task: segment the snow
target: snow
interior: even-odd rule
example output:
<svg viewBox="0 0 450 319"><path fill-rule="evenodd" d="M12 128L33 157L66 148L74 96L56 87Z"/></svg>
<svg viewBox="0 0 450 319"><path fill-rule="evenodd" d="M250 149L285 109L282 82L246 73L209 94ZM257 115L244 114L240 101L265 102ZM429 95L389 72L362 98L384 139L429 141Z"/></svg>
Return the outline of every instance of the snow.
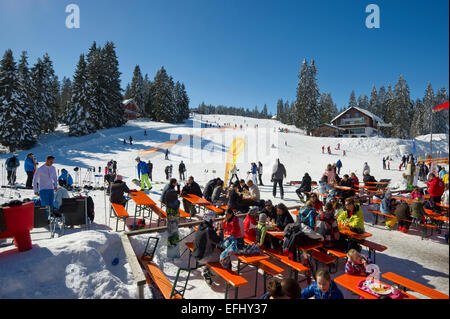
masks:
<svg viewBox="0 0 450 319"><path fill-rule="evenodd" d="M95 182L95 177L87 173L87 167L102 167L101 175L107 162L112 159L118 161L118 173L124 176L124 180L132 188L131 180L137 176L135 158L141 150L147 150L182 136L194 135L194 140L184 139L169 149L169 160L164 160L164 152L155 152L140 156L142 160L150 160L154 163L153 180L161 182L154 184L150 196L157 202L165 182L164 167L170 164L174 165L174 177L178 178L176 167L182 159L187 169L186 177L192 175L202 187L213 177L220 175L223 179L228 148L235 137L243 137L247 144L237 163L240 178L245 178L251 162L261 161L264 166L263 182L266 186L260 186L261 198L270 199L276 204L282 202L289 206L299 205L294 186L285 186L285 200L272 196L272 187L269 182L271 169L276 158L280 158L287 171L287 181L300 180L307 171L315 181L319 180L327 164L342 160L341 175L355 172L361 180L363 163L367 161L376 179L391 178L393 187L402 185L402 173L397 170L402 155L412 152L412 141L392 138L329 138L305 136L302 131L273 120L254 119L237 116L213 115L195 115L195 119L177 125L140 119L127 122L123 127L100 130L93 134L79 137L69 137L67 126L60 125L55 132L41 136L33 150L18 151L21 164L17 172L17 182L25 183L26 177L23 166L27 152L33 152L41 166L48 154L55 155L55 167L60 170L65 167L75 180L74 167L81 167L80 179ZM64 235L51 238L47 227L32 230L33 249L21 253L11 244L11 239L0 245L0 298L137 298L137 288L120 240L120 233L115 232L115 220L108 220L109 211L105 209L106 200L103 191L89 191L95 203L95 221L89 230L78 228L66 229ZM449 250L442 234L435 234L429 239L421 240L420 233L413 229L409 234L385 230L382 225L372 226L372 216L366 213L365 230L373 234L370 240L389 247L384 253L377 253L376 261L382 273L391 271L445 293L449 294ZM215 298L222 299L225 287L221 279L215 279L213 287L208 287L197 270L193 270L185 297L202 299ZM177 260L167 259L166 233L161 233L155 260L172 283L179 267L187 267L188 252ZM18 190L0 189L0 203L10 201L9 197L34 198L33 190ZM448 135L433 134L433 150L448 154ZM243 275L250 283L239 290L239 298L246 298L254 293L254 272ZM419 155L425 156L429 148L430 135L416 138L416 149ZM137 255L143 252L148 235L140 235L129 239ZM203 123L231 123L233 128L218 130L200 128L200 118ZM393 158L390 171L382 169L382 158L389 155ZM188 236L183 242L194 241L190 229L180 228L181 237ZM258 297L263 294L262 274L259 273ZM322 154L322 145L331 147L333 155ZM145 298L153 298L151 290L146 286L144 293ZM1 164L12 154L0 154ZM343 274L342 260L338 271L333 277ZM130 200L128 211L134 212L134 204ZM342 289L347 298L355 298L349 292ZM289 133L280 133L278 128L288 128ZM0 177L6 181L4 165ZM242 125L244 129L234 129L234 124ZM128 143L129 135L133 137L133 146ZM111 261L119 258L119 264L114 266ZM341 151L334 150L339 142ZM342 150L346 150L347 156L342 156ZM124 225L119 221L119 230ZM142 133L147 129L147 137Z"/></svg>

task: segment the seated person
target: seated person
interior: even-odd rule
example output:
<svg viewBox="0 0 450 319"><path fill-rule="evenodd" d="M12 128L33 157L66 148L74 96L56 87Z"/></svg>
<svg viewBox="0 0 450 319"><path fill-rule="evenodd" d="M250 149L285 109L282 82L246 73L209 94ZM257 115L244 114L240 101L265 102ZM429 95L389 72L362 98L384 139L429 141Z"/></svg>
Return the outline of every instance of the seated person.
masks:
<svg viewBox="0 0 450 319"><path fill-rule="evenodd" d="M408 204L404 201L402 201L402 202L398 204L394 212L396 218L399 226L398 229L403 232L407 233L411 224L410 220L411 218L410 208Z"/></svg>
<svg viewBox="0 0 450 319"><path fill-rule="evenodd" d="M311 196L310 200L312 201L313 206L317 213L323 209L323 204L319 199L317 194L316 193L312 193Z"/></svg>
<svg viewBox="0 0 450 319"><path fill-rule="evenodd" d="M328 202L325 206L324 210L320 213L319 217L319 221L317 224L316 231L324 237L325 242L324 247L333 247L335 242L339 241L340 235L336 219L334 214L335 212L332 202Z"/></svg>
<svg viewBox="0 0 450 319"><path fill-rule="evenodd" d="M198 197L202 197L202 192L199 185L195 182L193 177L189 175L186 185L182 188L181 193L182 196L189 195L187 194L192 194L198 196ZM195 206L190 202L184 198L183 199L183 204L184 210L192 216L195 216L197 213Z"/></svg>
<svg viewBox="0 0 450 319"><path fill-rule="evenodd" d="M231 208L228 208L225 213L225 218L222 223L222 228L224 237L225 236L230 236L232 235L239 240L240 238L242 241L242 234L239 219L234 213Z"/></svg>
<svg viewBox="0 0 450 319"><path fill-rule="evenodd" d="M248 206L244 206L242 203L242 195L239 191L239 183L235 182L233 185L232 189L229 191L228 204L227 204L229 209L234 209L239 210L243 212L247 212L248 210Z"/></svg>
<svg viewBox="0 0 450 319"><path fill-rule="evenodd" d="M270 248L271 246L270 240L269 237L271 236L266 236L267 229L266 226L267 216L265 213L261 213L260 212L257 226L255 230L256 241L259 247L266 248Z"/></svg>
<svg viewBox="0 0 450 319"><path fill-rule="evenodd" d="M226 201L225 191L223 188L223 181L218 181L220 182L217 182L212 194L211 199L211 203L216 206L223 205L225 205Z"/></svg>
<svg viewBox="0 0 450 319"><path fill-rule="evenodd" d="M425 220L426 213L424 209L424 198L422 197L416 197L412 203L410 204L411 214L412 218L413 216L413 220L414 224L425 223L426 219Z"/></svg>
<svg viewBox="0 0 450 319"><path fill-rule="evenodd" d="M312 200L308 200L305 205L302 209L300 209L299 213L297 216L297 223L301 223L301 222L308 226L314 230L315 229L317 212L316 211L313 206Z"/></svg>
<svg viewBox="0 0 450 319"><path fill-rule="evenodd" d="M364 222L364 216L361 208L359 204L354 204L354 199L351 197L345 200L345 208L342 212L337 219L338 223L341 223L344 227L349 227L351 231L358 233L365 233Z"/></svg>
<svg viewBox="0 0 450 319"><path fill-rule="evenodd" d="M218 262L220 257L220 251L216 248L220 241L220 238L217 234L216 230L213 225L215 217L215 212L208 211L205 215L202 223L198 226L198 230L195 232L194 245L194 249L192 254L202 268L202 275L209 286L212 284L212 277L208 267L205 264L209 262Z"/></svg>
<svg viewBox="0 0 450 319"><path fill-rule="evenodd" d="M258 206L259 208L260 202L260 192L258 186L254 184L252 180L247 181L248 191L248 195L244 196L242 203L244 205L248 207L253 206Z"/></svg>
<svg viewBox="0 0 450 319"><path fill-rule="evenodd" d="M116 175L116 179L114 183L111 185L110 198L110 202L113 203L119 204L125 207L128 200L124 197L124 193L130 193L130 189L127 187L126 183L122 181L122 176L120 175Z"/></svg>
<svg viewBox="0 0 450 319"><path fill-rule="evenodd" d="M319 194L326 194L327 191L328 193L328 179L327 175L323 175L320 181L319 180L319 185L318 190Z"/></svg>
<svg viewBox="0 0 450 319"><path fill-rule="evenodd" d="M308 193L311 192L311 182L312 184L311 178L308 173L305 173L302 179L301 183L299 187L296 191L296 193L299 197L301 201L304 201L302 192L303 193L308 192ZM307 199L311 196L308 194L306 194Z"/></svg>
<svg viewBox="0 0 450 319"><path fill-rule="evenodd" d="M347 174L345 174L339 184L341 186L353 188L353 182L349 177ZM340 196L344 197L343 198L342 201L344 204L345 199L347 198L355 195L355 193L353 189L349 190L340 190Z"/></svg>
<svg viewBox="0 0 450 319"><path fill-rule="evenodd" d="M332 281L331 277L328 271L323 269L321 269L316 272L316 280L310 285L304 289L303 289L301 294L303 299L308 299L312 297L316 299L344 299L342 292L338 288L334 281Z"/></svg>
<svg viewBox="0 0 450 319"><path fill-rule="evenodd" d="M67 187L65 188L71 189L73 184L73 180L70 174L64 168L61 170L61 174L58 178L58 182L60 180L64 181L64 184L61 186L63 187ZM60 184L59 184L60 186L62 185Z"/></svg>
<svg viewBox="0 0 450 319"><path fill-rule="evenodd" d="M273 205L271 200L267 200L266 202L265 200L265 206L260 212L260 214L264 214L263 213L267 215L267 218L269 222L275 222L276 218L276 207Z"/></svg>
<svg viewBox="0 0 450 319"><path fill-rule="evenodd" d="M257 219L258 215L258 208L254 208L249 211L243 222L244 228L244 238L250 240L251 242L255 242L256 240L256 228L258 223Z"/></svg>
<svg viewBox="0 0 450 319"><path fill-rule="evenodd" d="M245 182L244 178L243 180L242 178L239 182L239 192L242 193L247 193L249 190L249 188Z"/></svg>
<svg viewBox="0 0 450 319"><path fill-rule="evenodd" d="M282 203L281 203L276 206L276 225L279 230L283 231L287 224L292 223L294 223L294 221L286 206Z"/></svg>
<svg viewBox="0 0 450 319"><path fill-rule="evenodd" d="M297 281L291 278L285 278L280 282L273 278L269 282L267 288L268 292L259 299L301 299L301 290L299 285Z"/></svg>
<svg viewBox="0 0 450 319"><path fill-rule="evenodd" d="M411 195L410 195L412 199L416 199L418 197L422 197L424 196L422 191L418 188L420 187L414 187L413 192L411 192Z"/></svg>
<svg viewBox="0 0 450 319"><path fill-rule="evenodd" d="M370 274L366 270L367 266L372 263L371 262L369 258L367 258L354 249L350 249L347 254L348 259L346 264L345 267L345 273L352 274Z"/></svg>
<svg viewBox="0 0 450 319"><path fill-rule="evenodd" d="M54 198L53 207L54 207L56 211L58 211L62 203L62 199L65 198L70 198L69 194L67 190L64 186L65 186L65 181L61 179L58 181L59 186L55 194Z"/></svg>

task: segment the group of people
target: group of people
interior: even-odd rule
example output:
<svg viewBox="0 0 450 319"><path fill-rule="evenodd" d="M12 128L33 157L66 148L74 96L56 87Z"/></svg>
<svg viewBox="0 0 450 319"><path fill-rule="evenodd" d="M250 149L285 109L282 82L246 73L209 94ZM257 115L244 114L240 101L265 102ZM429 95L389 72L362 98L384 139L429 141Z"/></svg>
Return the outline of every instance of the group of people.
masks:
<svg viewBox="0 0 450 319"><path fill-rule="evenodd" d="M18 157L18 153L13 153L13 156L7 159L5 163L7 173L7 177L8 185L15 185L17 177L17 169L20 165L20 161ZM25 159L24 169L27 175L27 179L26 183L25 188L32 189L32 185L33 177L38 165L36 158L32 153L28 153Z"/></svg>

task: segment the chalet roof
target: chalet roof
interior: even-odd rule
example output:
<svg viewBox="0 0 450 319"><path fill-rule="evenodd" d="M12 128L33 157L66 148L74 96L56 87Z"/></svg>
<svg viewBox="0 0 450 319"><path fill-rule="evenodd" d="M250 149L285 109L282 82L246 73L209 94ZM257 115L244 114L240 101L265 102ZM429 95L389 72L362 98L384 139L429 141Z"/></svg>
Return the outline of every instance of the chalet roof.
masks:
<svg viewBox="0 0 450 319"><path fill-rule="evenodd" d="M135 102L133 98L132 98L122 101L123 106L125 106L131 103L135 103L134 104L139 112L142 112L142 110L140 106Z"/></svg>
<svg viewBox="0 0 450 319"><path fill-rule="evenodd" d="M323 126L327 126L332 128L334 129L341 130L345 130L337 126L327 123L322 123L324 124L320 124L319 127Z"/></svg>
<svg viewBox="0 0 450 319"><path fill-rule="evenodd" d="M339 118L349 110L352 108L353 108L366 115L370 117L375 121L380 123L381 124L385 125L386 124L382 119L371 112L367 110L357 107L352 106L352 107L349 108L345 110L338 115L333 119L330 121L332 122Z"/></svg>

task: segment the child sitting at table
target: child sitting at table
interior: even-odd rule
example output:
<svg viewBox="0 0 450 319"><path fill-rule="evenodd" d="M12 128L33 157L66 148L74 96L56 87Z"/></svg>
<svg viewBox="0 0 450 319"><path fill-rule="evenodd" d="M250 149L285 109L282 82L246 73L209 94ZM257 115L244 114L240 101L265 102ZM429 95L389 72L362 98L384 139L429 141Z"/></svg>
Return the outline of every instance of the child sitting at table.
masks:
<svg viewBox="0 0 450 319"><path fill-rule="evenodd" d="M346 264L345 267L345 273L351 274L353 275L362 274L366 274L370 273L366 271L366 268L371 262L369 258L367 258L354 249L350 249L347 254L348 259Z"/></svg>
<svg viewBox="0 0 450 319"><path fill-rule="evenodd" d="M324 210L320 213L319 217L319 221L315 230L323 236L324 236L325 242L324 247L334 247L334 242L339 240L340 235L336 219L334 215L335 211L332 203L328 202L325 206Z"/></svg>
<svg viewBox="0 0 450 319"><path fill-rule="evenodd" d="M256 242L260 247L267 248L271 248L270 239L267 235L266 237L267 228L266 226L267 216L264 212L259 215L259 219L258 224L255 230L256 236Z"/></svg>
<svg viewBox="0 0 450 319"><path fill-rule="evenodd" d="M316 281L307 287L302 290L301 295L301 299L308 299L312 297L316 299L344 299L342 292L338 288L336 284L332 279L328 271L324 269L321 269L316 272Z"/></svg>
<svg viewBox="0 0 450 319"><path fill-rule="evenodd" d="M418 197L423 197L423 194L418 187L415 187L413 190L413 192L411 192L411 197L412 199L416 199Z"/></svg>
<svg viewBox="0 0 450 319"><path fill-rule="evenodd" d="M255 230L258 223L257 218L258 213L258 209L256 208L252 208L249 212L245 218L243 222L244 230L244 239L247 239L252 242L255 242L256 238L256 234Z"/></svg>
<svg viewBox="0 0 450 319"><path fill-rule="evenodd" d="M301 299L301 290L299 285L296 280L290 278L286 278L279 282L273 278L269 281L267 288L268 292L259 299Z"/></svg>
<svg viewBox="0 0 450 319"><path fill-rule="evenodd" d="M422 197L416 197L412 203L410 204L411 214L413 221L416 225L420 223L425 223L425 219L426 213L424 209L424 198Z"/></svg>

